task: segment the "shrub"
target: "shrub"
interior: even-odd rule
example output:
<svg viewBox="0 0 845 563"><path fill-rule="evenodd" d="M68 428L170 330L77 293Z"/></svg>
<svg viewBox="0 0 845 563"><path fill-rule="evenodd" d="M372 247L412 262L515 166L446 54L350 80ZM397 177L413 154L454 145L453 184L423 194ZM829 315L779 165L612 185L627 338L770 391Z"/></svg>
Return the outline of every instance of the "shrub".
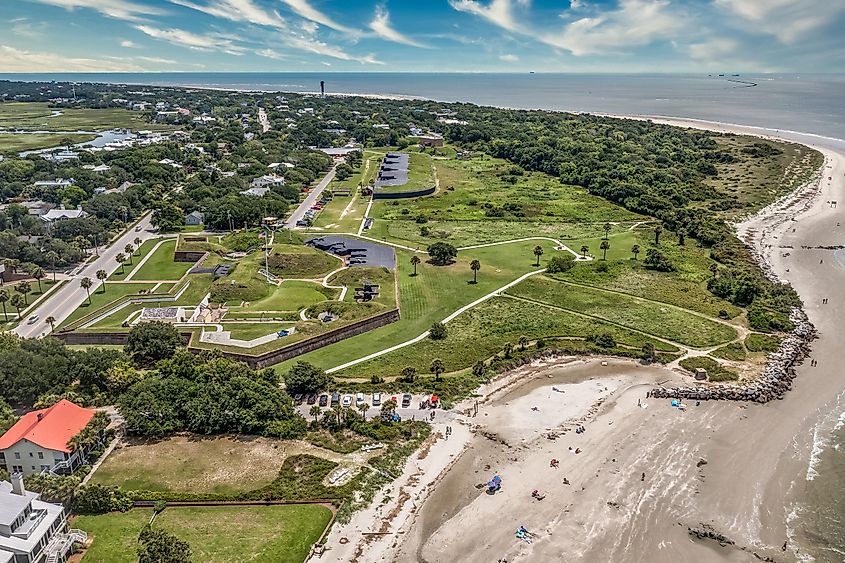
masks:
<svg viewBox="0 0 845 563"><path fill-rule="evenodd" d="M285 385L288 392L292 394L299 393L310 393L325 390L332 383L333 378L324 371L310 363L303 361L298 361L284 376Z"/></svg>
<svg viewBox="0 0 845 563"><path fill-rule="evenodd" d="M446 338L447 334L447 329L444 324L439 322L434 322L429 331L429 337L433 340L441 340Z"/></svg>
<svg viewBox="0 0 845 563"><path fill-rule="evenodd" d="M453 262L457 255L457 249L451 244L443 242L437 242L428 246L427 251L431 258L432 263L440 265L444 265Z"/></svg>
<svg viewBox="0 0 845 563"><path fill-rule="evenodd" d="M575 264L575 257L568 253L554 256L547 262L547 273L562 273L567 272L573 268Z"/></svg>
<svg viewBox="0 0 845 563"><path fill-rule="evenodd" d="M139 323L129 331L124 351L139 365L149 365L163 359L173 356L177 348L185 344L176 328L172 325L158 321Z"/></svg>
<svg viewBox="0 0 845 563"><path fill-rule="evenodd" d="M613 348L617 345L612 335L608 333L604 333L596 337L595 344L603 348Z"/></svg>
<svg viewBox="0 0 845 563"><path fill-rule="evenodd" d="M673 263L660 251L653 248L647 250L644 264L646 268L663 272L670 272L676 269Z"/></svg>
<svg viewBox="0 0 845 563"><path fill-rule="evenodd" d="M125 512L132 508L132 500L130 496L115 486L105 486L97 483L80 486L76 491L73 498L73 507L76 512L87 514L101 514L116 511Z"/></svg>
<svg viewBox="0 0 845 563"><path fill-rule="evenodd" d="M768 352L773 352L777 350L780 342L778 338L774 336L762 334L750 334L745 341L745 347L751 352L759 352L763 351Z"/></svg>

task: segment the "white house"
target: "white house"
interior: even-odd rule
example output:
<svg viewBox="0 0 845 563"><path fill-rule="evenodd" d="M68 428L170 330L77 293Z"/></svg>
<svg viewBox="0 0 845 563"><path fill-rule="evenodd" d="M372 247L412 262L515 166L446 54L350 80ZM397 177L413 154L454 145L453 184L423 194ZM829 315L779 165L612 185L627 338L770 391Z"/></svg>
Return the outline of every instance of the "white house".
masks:
<svg viewBox="0 0 845 563"><path fill-rule="evenodd" d="M256 178L252 180L251 185L253 187L280 186L285 186L285 178L281 176L271 174L269 175L264 175Z"/></svg>
<svg viewBox="0 0 845 563"><path fill-rule="evenodd" d="M87 217L89 213L87 213L79 207L76 209L65 209L63 206L58 208L50 210L40 216L41 221L42 220L49 231L53 224L58 221L69 219L75 219Z"/></svg>
<svg viewBox="0 0 845 563"><path fill-rule="evenodd" d="M68 187L75 184L75 180L72 178L68 179L58 178L54 180L37 181L33 183L33 186L37 188L53 188L60 189Z"/></svg>
<svg viewBox="0 0 845 563"><path fill-rule="evenodd" d="M262 197L267 194L271 189L267 187L251 187L251 188L238 192L242 195L245 195L257 197Z"/></svg>
<svg viewBox="0 0 845 563"><path fill-rule="evenodd" d="M21 417L0 439L0 467L4 466L10 473L37 474L44 471L59 472L71 472L83 464L83 452L75 451L68 447L68 441L81 432L94 416L94 410L80 407L67 400L62 400L50 407L30 412Z"/></svg>
<svg viewBox="0 0 845 563"><path fill-rule="evenodd" d="M64 507L60 505L41 501L38 493L26 491L21 473L13 473L8 481L0 481L0 563L63 563L67 558L74 543L84 543L87 539L87 533L76 529L68 529L67 518Z"/></svg>
<svg viewBox="0 0 845 563"><path fill-rule="evenodd" d="M95 173L105 173L109 171L110 171L110 166L103 164L101 164L91 169Z"/></svg>

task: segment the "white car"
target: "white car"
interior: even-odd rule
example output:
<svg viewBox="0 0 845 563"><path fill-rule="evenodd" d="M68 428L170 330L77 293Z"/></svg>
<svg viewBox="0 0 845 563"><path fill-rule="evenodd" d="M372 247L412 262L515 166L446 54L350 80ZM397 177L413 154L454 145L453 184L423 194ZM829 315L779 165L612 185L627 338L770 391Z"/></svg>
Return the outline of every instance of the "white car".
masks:
<svg viewBox="0 0 845 563"><path fill-rule="evenodd" d="M381 405L381 394L379 393L374 393L372 396L372 406L376 407Z"/></svg>
<svg viewBox="0 0 845 563"><path fill-rule="evenodd" d="M360 404L364 403L364 395L362 392L358 392L356 396L356 405L360 405Z"/></svg>
<svg viewBox="0 0 845 563"><path fill-rule="evenodd" d="M29 325L33 324L38 321L39 317L38 315L32 315L27 319L26 323Z"/></svg>
<svg viewBox="0 0 845 563"><path fill-rule="evenodd" d="M345 395L342 400L342 406L345 407L349 407L351 406L353 401L353 397L350 395Z"/></svg>

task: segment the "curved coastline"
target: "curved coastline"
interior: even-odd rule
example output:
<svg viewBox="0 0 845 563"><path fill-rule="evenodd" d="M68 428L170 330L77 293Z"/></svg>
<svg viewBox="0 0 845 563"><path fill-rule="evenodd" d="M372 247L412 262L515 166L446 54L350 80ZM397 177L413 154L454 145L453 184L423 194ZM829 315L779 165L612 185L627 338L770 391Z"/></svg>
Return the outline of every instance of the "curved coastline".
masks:
<svg viewBox="0 0 845 563"><path fill-rule="evenodd" d="M501 556L573 561L751 561L768 556L780 561L810 560L791 525L802 480L811 478L813 460L817 461L823 422L839 407L845 379L835 371L840 356L836 323L838 304L845 301L845 290L840 290L843 271L832 258L819 265L821 246L838 244L845 232L834 228L836 210L824 202L845 198L845 141L817 135L662 116L607 116L650 120L673 125L760 136L807 144L823 152L825 159L820 179L736 226L742 238L753 243L759 257L778 276L791 282L802 297L809 318L818 329L821 337L812 344L812 356L820 366L799 365L793 389L781 400L762 405L726 402L703 403L680 415L663 400L651 399L645 414L636 406L646 390L639 367L612 362L606 376L598 375L597 360L575 362L565 367L532 366L522 381L565 371L573 385L591 380L605 386L615 374L629 377L604 397L582 400L568 424L550 426L564 431L577 419L590 429L580 456L563 456L560 473L584 488L573 491L548 478L548 455L556 450L544 438L525 436L515 444L496 441L498 425L507 424L501 409L519 399L512 394L482 390L485 399L478 418L461 417L441 422L461 429L449 442L434 443L427 451L430 468L413 461L412 476L419 490L406 489L401 478L392 488L409 495L413 508L391 521L396 534L388 542L370 537L356 554L358 561L395 560L446 561L459 552L469 561L488 561ZM534 504L520 494L489 498L470 492L486 467L499 469L507 483L550 488L544 504ZM688 533L706 524L736 543L727 547ZM511 528L519 521L538 532L532 545L514 541ZM336 533L363 530L377 514L370 511ZM786 257L777 249L780 245L813 247ZM678 377L662 368L651 384ZM532 390L531 401L541 401L547 386ZM550 427L542 422L524 426L530 433ZM820 306L822 295L832 300L834 307ZM331 560L343 561L343 549L335 551ZM565 434L566 442L585 439Z"/></svg>

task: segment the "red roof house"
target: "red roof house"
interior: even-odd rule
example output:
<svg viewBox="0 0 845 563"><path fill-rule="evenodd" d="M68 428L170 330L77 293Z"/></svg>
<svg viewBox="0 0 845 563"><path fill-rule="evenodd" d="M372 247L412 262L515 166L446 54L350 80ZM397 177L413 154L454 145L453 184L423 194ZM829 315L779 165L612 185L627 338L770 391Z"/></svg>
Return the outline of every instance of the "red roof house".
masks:
<svg viewBox="0 0 845 563"><path fill-rule="evenodd" d="M22 440L27 440L45 449L70 453L71 451L67 446L68 441L79 433L89 422L93 418L95 411L81 407L64 399L50 407L30 412L19 419L16 424L0 437L0 451L10 448Z"/></svg>

